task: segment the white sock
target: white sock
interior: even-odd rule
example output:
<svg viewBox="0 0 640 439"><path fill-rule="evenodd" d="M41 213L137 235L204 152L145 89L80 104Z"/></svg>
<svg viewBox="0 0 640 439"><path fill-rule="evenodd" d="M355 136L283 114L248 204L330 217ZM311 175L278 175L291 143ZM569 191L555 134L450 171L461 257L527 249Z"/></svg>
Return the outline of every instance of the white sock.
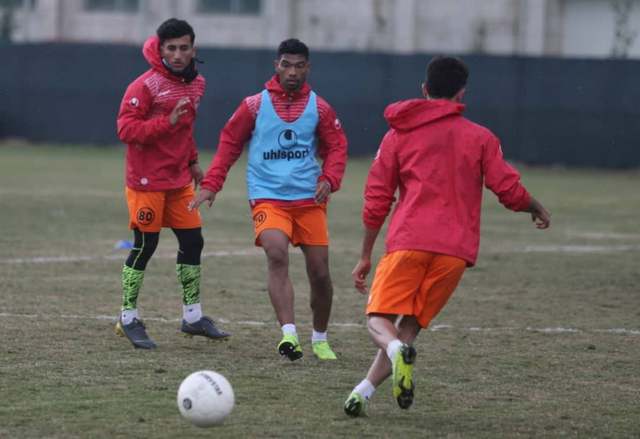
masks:
<svg viewBox="0 0 640 439"><path fill-rule="evenodd" d="M139 318L137 309L132 309L128 310L122 310L121 313L121 321L122 325L128 325L132 322L134 318Z"/></svg>
<svg viewBox="0 0 640 439"><path fill-rule="evenodd" d="M287 324L283 324L281 328L284 335L292 335L297 337L297 334L295 324L291 323Z"/></svg>
<svg viewBox="0 0 640 439"><path fill-rule="evenodd" d="M373 395L375 393L376 389L370 381L366 379L363 379L353 390L363 396L366 400L370 400L370 399Z"/></svg>
<svg viewBox="0 0 640 439"><path fill-rule="evenodd" d="M313 330L312 337L312 342L327 341L327 332L318 332L315 330Z"/></svg>
<svg viewBox="0 0 640 439"><path fill-rule="evenodd" d="M397 353L403 345L403 344L400 340L396 339L387 344L386 352L388 357L392 362Z"/></svg>
<svg viewBox="0 0 640 439"><path fill-rule="evenodd" d="M200 303L196 303L191 305L183 305L183 318L186 322L191 324L196 322L202 318L202 312Z"/></svg>

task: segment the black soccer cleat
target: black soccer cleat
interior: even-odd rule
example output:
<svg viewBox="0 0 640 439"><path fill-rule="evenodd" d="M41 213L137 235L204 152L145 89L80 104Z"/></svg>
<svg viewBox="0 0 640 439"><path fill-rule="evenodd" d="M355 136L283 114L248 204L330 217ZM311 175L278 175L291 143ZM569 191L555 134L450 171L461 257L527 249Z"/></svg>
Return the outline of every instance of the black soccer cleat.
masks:
<svg viewBox="0 0 640 439"><path fill-rule="evenodd" d="M404 387L404 376L399 385L401 390L400 394L396 398L398 404L401 409L408 409L412 405L414 398L414 393L415 385L411 382L410 387Z"/></svg>
<svg viewBox="0 0 640 439"><path fill-rule="evenodd" d="M224 339L230 336L230 334L217 328L213 320L207 316L203 316L201 319L193 323L189 323L182 319L181 331L187 336L203 336L212 339Z"/></svg>
<svg viewBox="0 0 640 439"><path fill-rule="evenodd" d="M135 348L144 349L155 349L157 346L154 341L150 339L146 332L145 325L141 320L134 318L131 323L124 326L120 320L116 323L115 332L117 335L128 338Z"/></svg>
<svg viewBox="0 0 640 439"><path fill-rule="evenodd" d="M291 361L297 360L303 357L303 353L300 344L296 335L289 334L285 334L282 339L279 343L277 347L278 351L280 355L287 358Z"/></svg>

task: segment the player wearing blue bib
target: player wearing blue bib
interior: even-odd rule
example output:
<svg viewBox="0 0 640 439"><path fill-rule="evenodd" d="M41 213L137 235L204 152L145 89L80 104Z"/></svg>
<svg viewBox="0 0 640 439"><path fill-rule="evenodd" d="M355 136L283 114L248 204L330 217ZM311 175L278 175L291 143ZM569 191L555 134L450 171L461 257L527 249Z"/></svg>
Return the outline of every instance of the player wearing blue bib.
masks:
<svg viewBox="0 0 640 439"><path fill-rule="evenodd" d="M243 100L222 131L216 154L201 186L201 191L191 204L192 209L207 201L210 206L222 187L229 169L241 154L246 143L248 146L247 187L254 223L256 245L263 247L267 258L269 296L283 333L278 349L281 355L293 361L302 357L302 349L298 338L294 315L294 291L289 275L289 245L300 246L304 255L310 285L313 320L312 349L317 358L324 360L337 359L327 340L327 330L332 304L333 291L328 262L328 233L326 209L330 193L339 190L346 163L347 141L339 121L331 107L313 91L305 81L310 68L308 47L298 40L291 39L281 42L275 62L275 76L265 84L265 90Z"/></svg>

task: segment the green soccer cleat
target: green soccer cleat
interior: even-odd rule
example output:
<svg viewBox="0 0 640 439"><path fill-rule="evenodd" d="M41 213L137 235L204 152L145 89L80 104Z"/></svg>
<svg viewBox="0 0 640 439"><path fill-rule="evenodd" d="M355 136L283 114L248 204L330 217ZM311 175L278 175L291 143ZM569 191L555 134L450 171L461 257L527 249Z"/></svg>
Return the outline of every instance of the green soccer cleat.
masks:
<svg viewBox="0 0 640 439"><path fill-rule="evenodd" d="M337 356L332 350L328 342L326 341L317 341L312 343L312 349L316 357L320 360L337 360Z"/></svg>
<svg viewBox="0 0 640 439"><path fill-rule="evenodd" d="M303 354L300 344L297 337L298 336L286 334L288 335L284 335L277 347L278 351L282 356L287 358L292 361L302 358Z"/></svg>
<svg viewBox="0 0 640 439"><path fill-rule="evenodd" d="M392 387L393 395L401 409L407 409L412 405L414 396L413 370L413 366L417 354L415 348L404 344L396 354L392 362Z"/></svg>
<svg viewBox="0 0 640 439"><path fill-rule="evenodd" d="M355 417L366 416L366 409L368 400L364 398L361 394L353 390L344 404L344 411L348 416Z"/></svg>

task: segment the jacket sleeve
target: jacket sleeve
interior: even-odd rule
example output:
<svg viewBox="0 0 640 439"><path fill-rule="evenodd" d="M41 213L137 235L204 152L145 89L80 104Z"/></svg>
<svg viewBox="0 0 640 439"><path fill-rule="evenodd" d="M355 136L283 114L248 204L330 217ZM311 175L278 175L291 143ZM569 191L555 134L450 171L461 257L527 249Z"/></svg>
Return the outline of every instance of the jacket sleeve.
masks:
<svg viewBox="0 0 640 439"><path fill-rule="evenodd" d="M319 122L316 131L318 139L318 154L323 162L322 169L322 173L318 180L327 180L331 187L332 192L339 190L346 166L347 158L347 139L345 134L333 108L327 104L324 100L319 100L320 114Z"/></svg>
<svg viewBox="0 0 640 439"><path fill-rule="evenodd" d="M195 140L193 136L193 131L190 136L191 142L191 148L190 152L189 161L190 164L199 162L198 161L198 153L197 146Z"/></svg>
<svg viewBox="0 0 640 439"><path fill-rule="evenodd" d="M364 205L362 215L363 222L367 228L378 229L383 225L385 220L391 209L392 204L395 200L395 193L399 183L399 173L397 156L395 151L397 139L396 134L394 130L389 130L383 139L369 172L366 183L364 194Z"/></svg>
<svg viewBox="0 0 640 439"><path fill-rule="evenodd" d="M222 188L227 175L231 166L235 163L242 153L245 145L250 139L255 125L255 119L244 99L225 125L221 133L217 149L211 164L201 185L205 189L215 192L219 192Z"/></svg>
<svg viewBox="0 0 640 439"><path fill-rule="evenodd" d="M134 81L127 89L121 103L117 121L117 126L118 136L121 141L127 144L148 144L152 143L162 135L172 132L177 129L179 124L173 126L170 124L168 115L146 119L152 103L152 95L142 81Z"/></svg>
<svg viewBox="0 0 640 439"><path fill-rule="evenodd" d="M530 195L520 180L520 175L517 170L510 165L504 160L500 142L495 136L491 135L488 141L484 144L483 159L482 163L485 186L495 193L501 203L507 208L514 211L522 211L528 209L530 202Z"/></svg>

